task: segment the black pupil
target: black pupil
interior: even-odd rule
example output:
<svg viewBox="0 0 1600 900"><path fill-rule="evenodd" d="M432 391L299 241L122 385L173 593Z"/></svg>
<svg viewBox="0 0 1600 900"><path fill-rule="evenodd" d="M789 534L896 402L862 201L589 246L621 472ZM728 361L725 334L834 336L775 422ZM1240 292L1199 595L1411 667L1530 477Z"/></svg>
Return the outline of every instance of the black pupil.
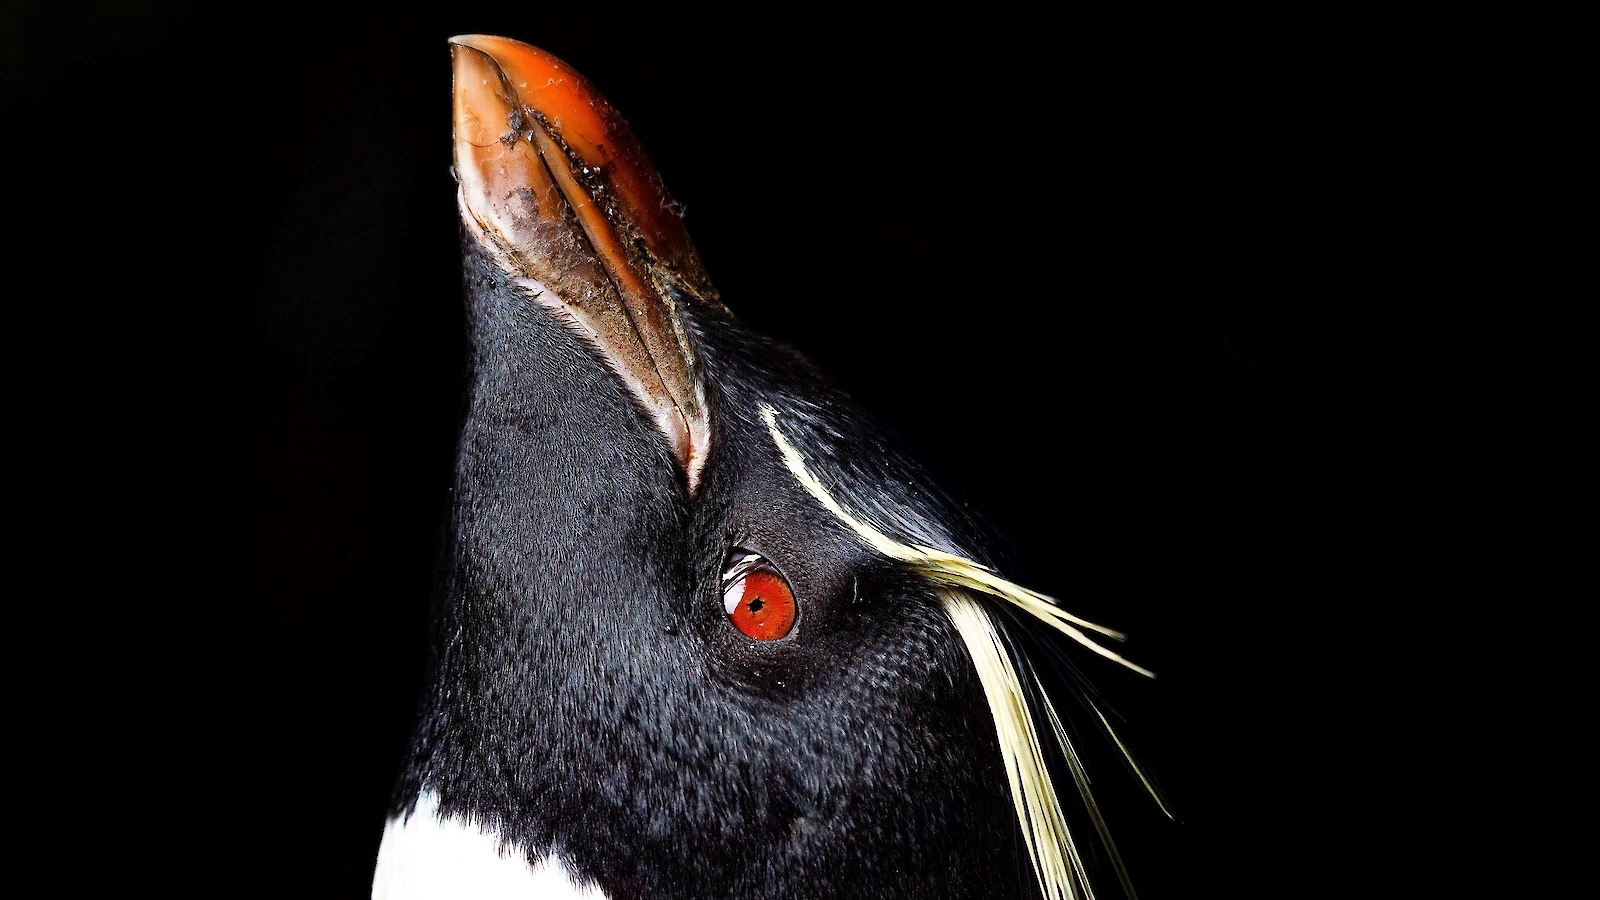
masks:
<svg viewBox="0 0 1600 900"><path fill-rule="evenodd" d="M760 611L764 605L764 601L759 597L755 597L749 602L748 607L752 613Z"/></svg>

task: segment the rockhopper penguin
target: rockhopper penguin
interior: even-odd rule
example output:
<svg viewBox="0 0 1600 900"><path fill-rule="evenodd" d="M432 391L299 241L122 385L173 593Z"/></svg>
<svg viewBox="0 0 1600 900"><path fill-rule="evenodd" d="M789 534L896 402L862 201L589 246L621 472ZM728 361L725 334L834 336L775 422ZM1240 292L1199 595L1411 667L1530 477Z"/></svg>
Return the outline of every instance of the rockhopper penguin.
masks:
<svg viewBox="0 0 1600 900"><path fill-rule="evenodd" d="M705 273L675 205L618 113L576 72L544 51L503 37L454 37L454 163L462 228L470 375L423 694L376 865L374 898L682 898L1089 897L1097 880L1130 888L1067 735L1062 646L1077 646L1140 672L1104 644L1116 635L994 571L982 531L875 422L792 350L748 329L731 313ZM1073 710L1110 729L1094 699L1072 694Z"/></svg>

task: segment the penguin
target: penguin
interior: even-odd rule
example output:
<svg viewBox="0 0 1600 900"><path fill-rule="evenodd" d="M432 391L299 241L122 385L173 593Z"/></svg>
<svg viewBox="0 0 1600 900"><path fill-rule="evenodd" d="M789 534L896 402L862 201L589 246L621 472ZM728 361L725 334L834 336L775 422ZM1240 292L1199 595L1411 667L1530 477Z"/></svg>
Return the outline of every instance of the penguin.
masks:
<svg viewBox="0 0 1600 900"><path fill-rule="evenodd" d="M467 390L430 631L426 681L389 810L374 873L373 900L439 898L1094 898L1109 884L1134 895L1072 739L1066 702L1088 712L1159 804L1161 800L1077 671L1091 657L1149 676L1113 647L1122 636L1003 574L987 529L947 495L889 431L795 350L748 328L714 286L661 179L622 117L580 73L545 51L506 37L452 37L454 158L469 350Z"/></svg>

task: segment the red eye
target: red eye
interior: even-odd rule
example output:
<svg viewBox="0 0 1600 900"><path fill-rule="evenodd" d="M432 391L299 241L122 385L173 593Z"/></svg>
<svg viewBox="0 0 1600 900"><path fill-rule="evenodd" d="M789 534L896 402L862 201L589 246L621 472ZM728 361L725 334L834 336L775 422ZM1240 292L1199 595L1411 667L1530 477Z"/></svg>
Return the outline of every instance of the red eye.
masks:
<svg viewBox="0 0 1600 900"><path fill-rule="evenodd" d="M724 596L725 606L733 625L744 634L758 640L775 640L789 633L796 619L796 602L792 590L782 576L764 562L742 570L737 567L729 574L733 576L725 588Z"/></svg>

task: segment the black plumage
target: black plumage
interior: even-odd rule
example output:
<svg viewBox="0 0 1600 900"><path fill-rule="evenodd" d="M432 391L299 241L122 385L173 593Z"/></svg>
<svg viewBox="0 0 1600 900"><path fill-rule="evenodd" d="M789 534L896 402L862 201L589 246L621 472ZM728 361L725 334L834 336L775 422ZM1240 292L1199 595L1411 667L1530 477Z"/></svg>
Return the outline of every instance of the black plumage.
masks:
<svg viewBox="0 0 1600 900"><path fill-rule="evenodd" d="M1044 774L1052 726L1040 685L1054 683L1048 658L1033 666L1023 648L1034 623L998 598L980 618L1001 653L984 673L986 639L964 630L950 598L1026 591L977 585L993 563L989 538L880 425L792 349L753 332L722 305L657 178L614 111L559 60L515 42L475 36L457 39L457 138L469 344L468 384L424 697L390 814L404 822L426 792L444 816L479 825L531 862L554 856L580 880L598 885L611 897L949 897L1061 895L1089 884L1082 855L1095 851L1064 836ZM731 623L724 573L753 552L794 590L794 624L762 639ZM1059 785L1081 777L1071 751L1053 763ZM993 680L1006 665L1021 719ZM1034 742L1036 762L1016 762L1016 741Z"/></svg>
<svg viewBox="0 0 1600 900"><path fill-rule="evenodd" d="M716 433L703 487L692 503L659 435L580 340L514 286L469 238L465 265L473 335L471 391L461 444L429 690L398 797L402 805L425 784L440 792L444 810L492 817L520 847L565 847L577 869L598 878L612 896L877 897L887 884L913 897L1012 895L1032 879L1021 850L989 715L965 652L927 585L878 555L806 495L784 468L756 412L759 403L778 403L797 423L790 434L851 487L847 495L948 532L952 547L974 547L977 533L874 424L792 351L745 330L729 317L699 316L692 328L704 359ZM729 628L716 577L735 544L762 552L793 582L804 606L791 640L757 643ZM881 485L918 486L891 494Z"/></svg>

